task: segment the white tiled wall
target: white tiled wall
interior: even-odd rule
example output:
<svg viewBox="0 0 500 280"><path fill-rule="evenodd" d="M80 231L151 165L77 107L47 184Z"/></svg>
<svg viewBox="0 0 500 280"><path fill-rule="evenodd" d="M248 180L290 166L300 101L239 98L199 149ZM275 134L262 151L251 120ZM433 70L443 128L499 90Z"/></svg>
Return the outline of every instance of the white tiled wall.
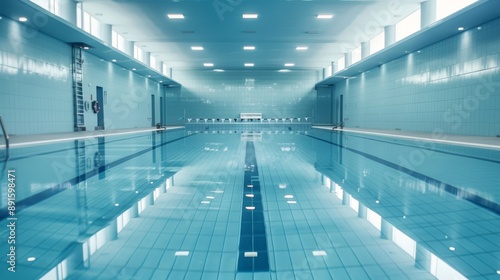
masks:
<svg viewBox="0 0 500 280"><path fill-rule="evenodd" d="M443 132L455 134L493 136L500 134L500 18L484 25L461 32L454 36L420 50L408 54L336 85L335 96L344 95L344 119L346 127L357 127L362 128L434 132Z"/></svg>
<svg viewBox="0 0 500 280"><path fill-rule="evenodd" d="M208 70L178 70L173 72L173 79L179 82L183 85L181 89L167 89L168 123L181 122L184 117L189 118L238 118L240 113L262 113L264 118L310 117L314 115L314 101L316 96L313 85L320 79L319 71L302 71L280 72L274 70L248 71L235 71L216 72Z"/></svg>
<svg viewBox="0 0 500 280"><path fill-rule="evenodd" d="M38 133L71 131L73 127L73 115L71 73L70 69L71 55L71 49L68 45L61 43L22 24L3 18L0 21L0 112L10 134L34 134Z"/></svg>
<svg viewBox="0 0 500 280"><path fill-rule="evenodd" d="M6 125L9 134L32 134L66 132L74 131L74 112L72 79L71 68L72 56L71 46L30 28L23 24L3 17L0 21L0 113ZM163 91L163 86L144 77L88 53L84 53L84 92L85 100L90 101L96 99L96 86L104 87L105 95L105 103L100 105L104 109L105 123L106 129L119 129L124 128L147 127L151 126L151 94L155 95L156 104L156 122L160 121L159 99ZM85 113L85 125L87 130L93 130L97 124L97 115L90 110Z"/></svg>
<svg viewBox="0 0 500 280"><path fill-rule="evenodd" d="M157 123L160 120L159 99L163 91L163 86L143 76L137 75L132 71L121 67L113 63L101 59L86 52L84 55L84 97L86 101L96 100L96 86L102 87L104 92L104 104L100 104L104 111L105 129L115 129L147 127L151 126L151 95L155 95L155 119ZM88 130L93 130L97 124L97 115L91 109L85 113L85 123Z"/></svg>

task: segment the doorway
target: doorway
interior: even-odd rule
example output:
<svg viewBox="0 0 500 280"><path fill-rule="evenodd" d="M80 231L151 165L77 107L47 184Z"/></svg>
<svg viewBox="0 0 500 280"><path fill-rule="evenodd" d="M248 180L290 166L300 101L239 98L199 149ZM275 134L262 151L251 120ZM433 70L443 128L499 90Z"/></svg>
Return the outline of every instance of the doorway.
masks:
<svg viewBox="0 0 500 280"><path fill-rule="evenodd" d="M96 99L99 105L99 109L97 113L97 125L96 130L104 130L104 92L102 87L97 86L96 89Z"/></svg>
<svg viewBox="0 0 500 280"><path fill-rule="evenodd" d="M153 95L151 95L151 126L155 126L155 96Z"/></svg>
<svg viewBox="0 0 500 280"><path fill-rule="evenodd" d="M343 95L340 95L339 104L339 118L338 122L342 128L344 126L343 119Z"/></svg>

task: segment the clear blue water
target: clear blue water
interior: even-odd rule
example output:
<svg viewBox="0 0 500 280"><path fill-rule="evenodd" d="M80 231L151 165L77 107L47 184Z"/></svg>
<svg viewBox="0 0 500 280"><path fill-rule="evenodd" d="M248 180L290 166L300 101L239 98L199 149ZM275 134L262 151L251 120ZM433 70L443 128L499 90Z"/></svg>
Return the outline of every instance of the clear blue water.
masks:
<svg viewBox="0 0 500 280"><path fill-rule="evenodd" d="M500 279L500 151L488 150L328 131L310 130L306 132L278 131L255 133L227 132L191 133L182 129L163 133L134 134L127 136L99 138L32 147L11 149L9 162L1 162L1 210L2 220L0 249L4 269L0 270L0 279L348 279ZM15 221L15 272L9 271L9 237L13 232L6 226ZM15 175L15 212L11 216L8 210L9 173Z"/></svg>

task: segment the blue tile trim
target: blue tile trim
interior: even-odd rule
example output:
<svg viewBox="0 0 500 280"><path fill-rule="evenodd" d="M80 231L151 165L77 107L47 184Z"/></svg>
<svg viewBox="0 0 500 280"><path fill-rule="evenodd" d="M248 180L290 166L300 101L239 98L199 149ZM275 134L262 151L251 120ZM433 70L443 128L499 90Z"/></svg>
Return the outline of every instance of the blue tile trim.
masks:
<svg viewBox="0 0 500 280"><path fill-rule="evenodd" d="M58 184L50 188L19 201L16 201L16 211L19 213L23 209L36 204L54 195L68 189L67 185L75 185L101 173L106 171L123 163L160 147L169 144L186 138L197 134L186 135L186 136L159 144L127 156L94 169L84 174L80 174L80 175L69 180ZM0 221L8 217L8 212L7 208L2 208L0 211Z"/></svg>
<svg viewBox="0 0 500 280"><path fill-rule="evenodd" d="M269 260L266 236L266 232L263 212L263 208L258 169L253 142L247 142L246 148L245 169L243 188L244 188L243 196L242 213L240 237L238 264L238 272L246 272L269 271ZM257 252L257 257L245 257L244 252ZM254 206L256 210L247 210L246 206ZM254 194L254 198L246 197L246 194ZM247 185L253 185L253 188L248 188Z"/></svg>
<svg viewBox="0 0 500 280"><path fill-rule="evenodd" d="M344 149L362 156L391 168L397 170L422 181L428 184L432 185L453 195L460 198L471 202L483 208L493 212L500 215L500 205L497 203L463 189L456 187L414 171L407 168L394 163L357 150L351 148L341 147ZM313 136L307 135L308 136L322 142L328 143L335 146L340 147L338 144Z"/></svg>

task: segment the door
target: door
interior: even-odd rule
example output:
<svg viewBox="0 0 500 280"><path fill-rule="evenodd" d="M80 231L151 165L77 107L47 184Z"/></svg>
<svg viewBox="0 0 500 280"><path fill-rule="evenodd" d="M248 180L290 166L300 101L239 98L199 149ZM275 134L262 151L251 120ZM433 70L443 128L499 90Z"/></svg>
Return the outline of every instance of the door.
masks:
<svg viewBox="0 0 500 280"><path fill-rule="evenodd" d="M102 87L97 86L96 89L96 99L99 105L99 110L97 113L97 129L100 130L104 130L104 92Z"/></svg>
<svg viewBox="0 0 500 280"><path fill-rule="evenodd" d="M160 123L163 125L165 125L164 107L163 98L163 97L160 97Z"/></svg>
<svg viewBox="0 0 500 280"><path fill-rule="evenodd" d="M151 126L155 126L155 96L153 95L151 95Z"/></svg>
<svg viewBox="0 0 500 280"><path fill-rule="evenodd" d="M343 95L340 95L339 104L339 119L338 124L339 122L342 128L344 126L343 119L344 119L343 116Z"/></svg>

